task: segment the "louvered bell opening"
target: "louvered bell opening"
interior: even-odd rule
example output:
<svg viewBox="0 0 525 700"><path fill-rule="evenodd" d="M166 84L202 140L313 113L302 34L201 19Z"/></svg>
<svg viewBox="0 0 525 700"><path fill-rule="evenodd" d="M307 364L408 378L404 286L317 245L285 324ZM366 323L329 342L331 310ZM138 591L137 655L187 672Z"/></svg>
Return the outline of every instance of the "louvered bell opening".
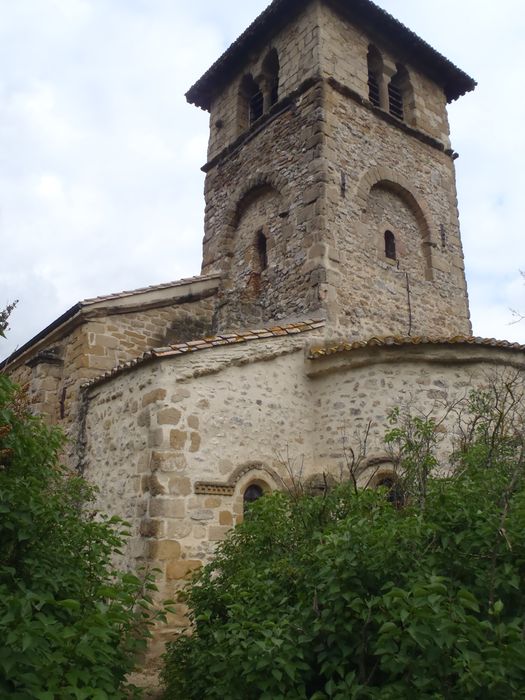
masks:
<svg viewBox="0 0 525 700"><path fill-rule="evenodd" d="M403 97L402 93L400 89L394 85L390 84L389 87L389 110L391 115L400 120L404 120L404 116Z"/></svg>
<svg viewBox="0 0 525 700"><path fill-rule="evenodd" d="M369 73L368 81L369 97L370 102L375 106L378 107L380 106L380 98L379 85L378 81L376 77L373 73Z"/></svg>
<svg viewBox="0 0 525 700"><path fill-rule="evenodd" d="M257 91L250 99L250 124L252 124L257 120L263 115L264 103L264 99L262 91Z"/></svg>

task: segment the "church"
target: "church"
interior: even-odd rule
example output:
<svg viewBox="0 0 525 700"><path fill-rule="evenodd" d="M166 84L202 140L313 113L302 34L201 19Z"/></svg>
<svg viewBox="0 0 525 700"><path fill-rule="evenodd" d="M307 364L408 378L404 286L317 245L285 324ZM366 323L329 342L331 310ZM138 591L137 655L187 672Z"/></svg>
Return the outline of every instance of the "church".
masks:
<svg viewBox="0 0 525 700"><path fill-rule="evenodd" d="M134 529L123 563L133 568L146 564L159 568L159 597L172 597L193 571L213 555L214 547L243 516L245 505L269 491L286 488L295 474L316 489L327 475L339 476L351 450L360 454L358 482L371 488L395 477L383 440L389 412L398 406L429 415L487 382L490 373L525 367L525 346L472 336L457 208L454 163L457 156L450 143L447 105L475 88L475 81L370 0L274 0L186 94L189 102L210 113L206 177L202 273L196 277L79 302L7 359L8 372L27 390L35 411L64 429L69 439L65 459L99 487L99 509L125 517ZM157 633L154 651L186 623L182 607Z"/></svg>

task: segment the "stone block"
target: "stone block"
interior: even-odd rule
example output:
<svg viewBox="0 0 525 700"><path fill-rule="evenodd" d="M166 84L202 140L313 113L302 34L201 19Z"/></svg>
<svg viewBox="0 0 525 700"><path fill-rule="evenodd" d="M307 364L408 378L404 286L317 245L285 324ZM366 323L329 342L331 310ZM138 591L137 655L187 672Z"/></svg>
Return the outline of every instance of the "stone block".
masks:
<svg viewBox="0 0 525 700"><path fill-rule="evenodd" d="M191 394L190 394L189 390L188 390L184 388L178 388L174 393L171 398L172 403L176 403L182 401L187 398L189 398Z"/></svg>
<svg viewBox="0 0 525 700"><path fill-rule="evenodd" d="M191 534L193 525L188 519L169 519L165 521L166 530L165 535L166 537L178 540L186 538Z"/></svg>
<svg viewBox="0 0 525 700"><path fill-rule="evenodd" d="M219 514L219 524L222 526L232 526L233 524L233 516L231 512L229 511L221 511Z"/></svg>
<svg viewBox="0 0 525 700"><path fill-rule="evenodd" d="M208 509L197 509L190 512L190 516L192 520L203 521L212 520L214 517L213 511Z"/></svg>
<svg viewBox="0 0 525 700"><path fill-rule="evenodd" d="M164 498L154 497L150 499L149 508L149 515L153 518L163 517L168 518L184 518L186 514L185 500L181 498Z"/></svg>
<svg viewBox="0 0 525 700"><path fill-rule="evenodd" d="M191 432L190 452L197 452L200 448L201 442L201 438L200 434L196 432Z"/></svg>
<svg viewBox="0 0 525 700"><path fill-rule="evenodd" d="M202 566L202 562L198 560L179 560L177 561L172 561L168 563L166 571L166 578L169 580L174 580L187 579L191 578L191 575Z"/></svg>
<svg viewBox="0 0 525 700"><path fill-rule="evenodd" d="M209 540L213 542L216 541L220 541L224 540L227 534L231 527L221 526L210 526L208 532Z"/></svg>
<svg viewBox="0 0 525 700"><path fill-rule="evenodd" d="M187 477L181 476L174 476L169 479L169 492L174 495L185 496L189 495L192 490L191 480Z"/></svg>
<svg viewBox="0 0 525 700"><path fill-rule="evenodd" d="M170 431L170 445L173 449L178 450L183 450L186 444L187 439L188 435L187 432L176 429Z"/></svg>
<svg viewBox="0 0 525 700"><path fill-rule="evenodd" d="M147 549L149 558L153 560L160 560L158 561L179 559L181 552L181 546L179 542L174 540L156 540L148 543L148 547Z"/></svg>
<svg viewBox="0 0 525 700"><path fill-rule="evenodd" d="M161 427L157 429L150 430L148 434L148 447L159 447L163 446L164 442L164 433Z"/></svg>
<svg viewBox="0 0 525 700"><path fill-rule="evenodd" d="M146 409L146 410L141 411L137 419L137 425L140 427L149 427L151 422L151 420L150 411Z"/></svg>
<svg viewBox="0 0 525 700"><path fill-rule="evenodd" d="M142 401L142 406L145 407L153 403L164 400L167 394L166 390L162 389L156 389L144 394Z"/></svg>
<svg viewBox="0 0 525 700"><path fill-rule="evenodd" d="M187 419L187 424L190 429L194 430L198 430L199 428L199 420L198 416L194 415L190 415Z"/></svg>
<svg viewBox="0 0 525 700"><path fill-rule="evenodd" d="M115 349L119 347L119 340L111 335L105 335L97 334L95 337L95 345L100 347L107 348Z"/></svg>
<svg viewBox="0 0 525 700"><path fill-rule="evenodd" d="M181 418L182 414L179 410L172 408L161 409L157 414L157 421L158 425L177 425Z"/></svg>
<svg viewBox="0 0 525 700"><path fill-rule="evenodd" d="M148 538L157 538L162 537L165 533L165 526L164 521L160 520L152 519L143 519L140 524L140 532L141 536Z"/></svg>
<svg viewBox="0 0 525 700"><path fill-rule="evenodd" d="M220 506L222 502L221 498L217 496L209 496L211 497L207 497L204 501L204 507L207 508L216 508Z"/></svg>
<svg viewBox="0 0 525 700"><path fill-rule="evenodd" d="M162 495L166 494L166 487L161 482L156 474L146 476L147 482L146 486L151 496L155 496Z"/></svg>

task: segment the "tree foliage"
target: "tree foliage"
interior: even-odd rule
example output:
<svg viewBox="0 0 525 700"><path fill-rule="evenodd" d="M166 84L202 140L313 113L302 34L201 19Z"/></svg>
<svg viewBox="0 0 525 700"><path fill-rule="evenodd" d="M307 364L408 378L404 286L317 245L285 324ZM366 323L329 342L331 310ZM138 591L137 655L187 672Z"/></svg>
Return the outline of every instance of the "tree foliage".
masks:
<svg viewBox="0 0 525 700"><path fill-rule="evenodd" d="M507 386L472 396L467 406L458 407L457 445L445 478L435 478L437 422L429 417L406 418L394 412L387 440L400 459L399 473L406 496L402 508L388 501L384 490L357 490L350 479L321 496L276 494L259 499L246 519L219 548L216 559L199 572L186 593L192 616L193 634L179 638L169 646L164 673L167 698L250 700L355 699L407 700L485 698L500 700L523 697L525 682L525 599L522 591L525 572L525 508L523 423L515 388Z"/></svg>
<svg viewBox="0 0 525 700"><path fill-rule="evenodd" d="M28 414L23 396L4 375L0 374L0 697L21 700L91 699L96 700L126 698L125 676L134 666L137 654L145 647L148 632L151 580L114 570L112 559L123 543L127 526L116 519L100 518L89 511L94 491L85 481L60 466L58 457L63 441L62 433Z"/></svg>
<svg viewBox="0 0 525 700"><path fill-rule="evenodd" d="M14 301L6 306L4 309L0 309L0 336L1 338L5 337L5 334L9 327L9 318L12 312L16 308L17 301Z"/></svg>

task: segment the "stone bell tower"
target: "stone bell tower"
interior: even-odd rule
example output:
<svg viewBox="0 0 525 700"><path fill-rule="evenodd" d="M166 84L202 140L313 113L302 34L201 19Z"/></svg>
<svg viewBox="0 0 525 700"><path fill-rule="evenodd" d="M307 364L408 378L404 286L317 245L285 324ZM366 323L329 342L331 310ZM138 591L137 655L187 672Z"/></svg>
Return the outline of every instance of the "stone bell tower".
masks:
<svg viewBox="0 0 525 700"><path fill-rule="evenodd" d="M220 272L223 278L215 323L219 332L296 319L325 317L332 332L358 338L380 335L468 335L471 331L457 209L453 152L450 146L446 104L474 88L474 81L392 17L368 0L275 0L188 92L187 100L210 112L210 133L205 191L206 202L203 273Z"/></svg>

